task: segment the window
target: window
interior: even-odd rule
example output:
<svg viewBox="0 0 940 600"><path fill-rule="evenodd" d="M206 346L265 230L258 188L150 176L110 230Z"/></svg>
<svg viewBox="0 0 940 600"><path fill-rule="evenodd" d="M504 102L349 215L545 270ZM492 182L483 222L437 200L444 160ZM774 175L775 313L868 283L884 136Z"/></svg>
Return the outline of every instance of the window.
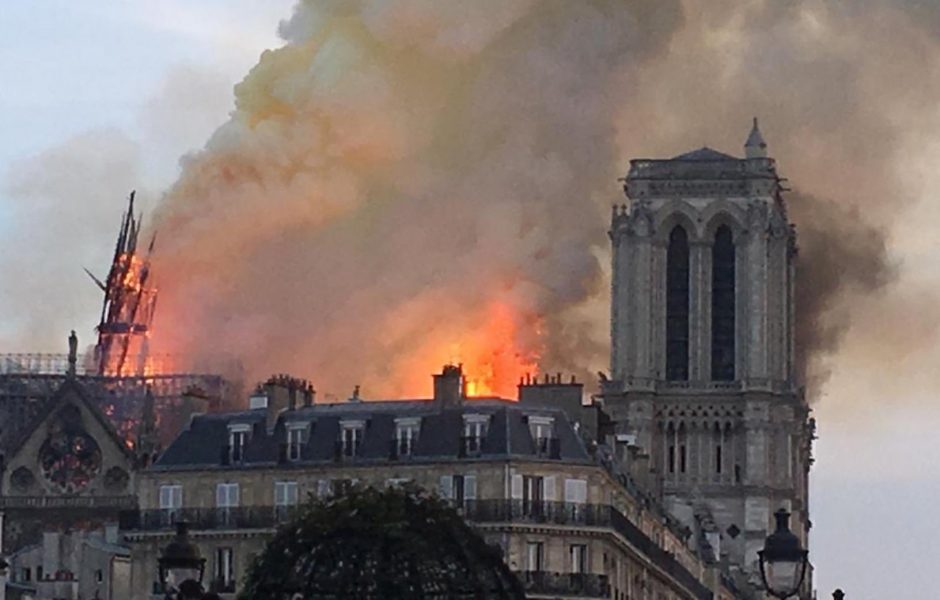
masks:
<svg viewBox="0 0 940 600"><path fill-rule="evenodd" d="M331 496L332 485L330 480L319 480L317 483L317 497L322 499Z"/></svg>
<svg viewBox="0 0 940 600"><path fill-rule="evenodd" d="M463 449L465 454L475 454L480 452L482 447L482 443L487 433L488 419L487 415L465 415L464 420L464 428Z"/></svg>
<svg viewBox="0 0 940 600"><path fill-rule="evenodd" d="M587 502L587 481L582 479L566 479L564 485L564 499L565 503L584 504Z"/></svg>
<svg viewBox="0 0 940 600"><path fill-rule="evenodd" d="M569 547L570 568L570 572L576 574L581 574L587 572L587 546L582 544L574 544Z"/></svg>
<svg viewBox="0 0 940 600"><path fill-rule="evenodd" d="M459 506L463 506L467 500L476 500L476 478L475 474L468 474L464 475L446 475L441 477L439 489L441 497L451 500Z"/></svg>
<svg viewBox="0 0 940 600"><path fill-rule="evenodd" d="M333 496L347 494L358 481L354 479L350 479L345 478L341 479L330 480L331 487L330 491Z"/></svg>
<svg viewBox="0 0 940 600"><path fill-rule="evenodd" d="M298 505L298 485L296 481L275 481L274 495L276 511L280 517L284 517L290 512L290 508Z"/></svg>
<svg viewBox="0 0 940 600"><path fill-rule="evenodd" d="M536 452L540 455L549 455L551 448L551 441L553 438L553 418L540 416L530 415L528 417L529 429L536 446Z"/></svg>
<svg viewBox="0 0 940 600"><path fill-rule="evenodd" d="M717 381L731 381L735 379L735 249L731 229L723 225L717 229L712 250L711 362L711 379Z"/></svg>
<svg viewBox="0 0 940 600"><path fill-rule="evenodd" d="M412 454L419 431L419 427L420 419L414 418L412 419L396 419L396 433L394 454L396 457L401 456L408 456Z"/></svg>
<svg viewBox="0 0 940 600"><path fill-rule="evenodd" d="M668 448L668 469L669 473L675 473L675 446L671 443Z"/></svg>
<svg viewBox="0 0 940 600"><path fill-rule="evenodd" d="M103 582L104 577L103 570L99 569L95 571L95 582L99 584Z"/></svg>
<svg viewBox="0 0 940 600"><path fill-rule="evenodd" d="M347 457L353 457L357 456L362 442L364 429L364 422L358 421L342 422L341 439L341 455Z"/></svg>
<svg viewBox="0 0 940 600"><path fill-rule="evenodd" d="M544 570L544 546L542 542L528 542L526 546L526 571L533 572L540 572Z"/></svg>
<svg viewBox="0 0 940 600"><path fill-rule="evenodd" d="M167 524L175 524L179 512L182 507L182 485L171 484L173 485L161 485L159 488L159 508L161 509L163 522Z"/></svg>
<svg viewBox="0 0 940 600"><path fill-rule="evenodd" d="M721 443L717 443L715 447L715 471L718 475L722 473L722 447Z"/></svg>
<svg viewBox="0 0 940 600"><path fill-rule="evenodd" d="M32 581L31 580L31 569L27 567L21 570L21 581L26 582Z"/></svg>
<svg viewBox="0 0 940 600"><path fill-rule="evenodd" d="M238 507L239 503L239 484L235 483L221 483L217 485L216 498L217 514L221 523L227 525L231 525L234 517L234 508Z"/></svg>
<svg viewBox="0 0 940 600"><path fill-rule="evenodd" d="M235 586L233 549L230 547L220 547L216 549L215 558L214 586L217 593L233 593Z"/></svg>
<svg viewBox="0 0 940 600"><path fill-rule="evenodd" d="M291 461L296 461L301 459L302 449L305 442L307 425L300 423L293 423L288 426L287 433L287 458Z"/></svg>
<svg viewBox="0 0 940 600"><path fill-rule="evenodd" d="M672 381L688 381L689 367L689 246L686 231L680 226L676 226L670 233L667 255L666 294L666 379Z"/></svg>
<svg viewBox="0 0 940 600"><path fill-rule="evenodd" d="M244 452L247 442L250 430L250 425L246 424L238 424L229 426L229 458L232 463L241 463L244 459Z"/></svg>
<svg viewBox="0 0 940 600"><path fill-rule="evenodd" d="M686 473L687 467L687 458L686 447L683 443L679 448L679 467L680 473Z"/></svg>

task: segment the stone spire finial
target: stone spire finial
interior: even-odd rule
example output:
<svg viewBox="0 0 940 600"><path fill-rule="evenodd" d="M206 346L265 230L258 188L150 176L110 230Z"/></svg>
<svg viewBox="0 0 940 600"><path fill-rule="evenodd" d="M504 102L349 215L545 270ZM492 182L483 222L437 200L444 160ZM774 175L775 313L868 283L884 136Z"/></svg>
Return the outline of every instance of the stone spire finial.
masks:
<svg viewBox="0 0 940 600"><path fill-rule="evenodd" d="M767 158L767 145L759 129L757 117L754 117L752 129L745 144L745 152L746 158Z"/></svg>
<svg viewBox="0 0 940 600"><path fill-rule="evenodd" d="M69 349L68 358L68 368L67 375L70 377L76 377L77 352L78 342L76 332L72 330L68 339L68 345Z"/></svg>

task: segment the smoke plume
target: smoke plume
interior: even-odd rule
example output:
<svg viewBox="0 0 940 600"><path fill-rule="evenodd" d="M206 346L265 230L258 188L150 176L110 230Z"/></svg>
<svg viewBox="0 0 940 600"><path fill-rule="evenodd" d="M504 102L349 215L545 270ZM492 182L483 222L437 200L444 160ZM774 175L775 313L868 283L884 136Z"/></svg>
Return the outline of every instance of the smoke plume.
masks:
<svg viewBox="0 0 940 600"><path fill-rule="evenodd" d="M616 181L633 156L671 156L706 143L739 155L752 115L760 115L771 153L798 190L789 200L801 236L800 333L811 375L819 376L852 321L855 294L882 288L894 278L887 247L892 218L905 200L897 163L918 115L925 114L939 95L935 84L904 85L925 67L924 49L936 50L923 14L904 12L904 4L868 6L813 2L491 0L444 2L435 0L307 0L280 27L286 45L266 53L235 90L237 108L201 151L184 159L182 176L165 197L157 216L161 244L155 267L162 282L156 345L204 359L234 353L254 377L282 370L311 377L320 388L342 395L361 382L366 396L425 394L431 372L448 360L463 362L481 390L511 395L518 375L537 368L585 373L606 368L607 324L606 235L610 204L622 202Z"/></svg>

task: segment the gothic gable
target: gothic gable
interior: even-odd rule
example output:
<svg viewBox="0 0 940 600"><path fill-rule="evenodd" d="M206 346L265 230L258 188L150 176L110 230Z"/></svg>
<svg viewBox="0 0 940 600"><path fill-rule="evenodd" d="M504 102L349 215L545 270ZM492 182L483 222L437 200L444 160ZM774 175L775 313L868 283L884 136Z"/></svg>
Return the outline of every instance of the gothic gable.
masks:
<svg viewBox="0 0 940 600"><path fill-rule="evenodd" d="M67 379L56 393L44 414L23 431L18 443L6 457L0 482L0 497L18 496L125 496L131 494L134 457L116 433L110 422L91 401L80 383Z"/></svg>

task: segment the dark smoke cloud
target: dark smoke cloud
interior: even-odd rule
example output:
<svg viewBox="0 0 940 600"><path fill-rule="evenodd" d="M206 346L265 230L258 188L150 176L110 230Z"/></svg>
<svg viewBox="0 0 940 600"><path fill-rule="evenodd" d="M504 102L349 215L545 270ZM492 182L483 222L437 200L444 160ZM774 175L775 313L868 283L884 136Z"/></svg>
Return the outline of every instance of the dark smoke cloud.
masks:
<svg viewBox="0 0 940 600"><path fill-rule="evenodd" d="M935 3L693 0L658 2L537 0L450 2L431 0L302 1L281 28L286 46L266 54L236 90L236 111L199 152L184 159L183 175L161 204L158 267L162 295L157 323L165 349L207 356L234 352L255 378L286 370L313 377L320 387L342 394L358 382L371 394L424 393L429 370L487 347L505 346L511 355L491 358L493 362L589 373L607 367L607 207L622 200L616 182L634 156L669 156L706 144L738 155L753 114L759 117L773 157L796 190L788 202L800 236L800 337L812 382L824 376L834 357L883 349L856 327L862 314L902 315L892 283L899 277L890 242L918 190L905 175L905 161L939 125L933 116L940 97L937 31L940 9ZM72 213L36 205L20 222L59 232L48 245L86 238L66 226ZM102 173L108 191L66 178L54 196L69 199L80 188L110 200L133 184ZM3 304L61 331L60 313L11 300ZM934 318L923 317L923 328L907 322L903 330L933 332ZM113 232L89 228L97 244ZM12 261L3 270L16 276L26 269ZM852 348L840 345L854 331Z"/></svg>
<svg viewBox="0 0 940 600"><path fill-rule="evenodd" d="M832 201L792 192L786 199L790 215L798 225L799 252L796 263L798 275L796 289L797 305L796 324L797 358L804 378L812 391L817 391L829 375L828 359L835 353L852 323L854 300L884 288L897 280L897 266L890 257L885 232L865 222L857 209L847 208Z"/></svg>

